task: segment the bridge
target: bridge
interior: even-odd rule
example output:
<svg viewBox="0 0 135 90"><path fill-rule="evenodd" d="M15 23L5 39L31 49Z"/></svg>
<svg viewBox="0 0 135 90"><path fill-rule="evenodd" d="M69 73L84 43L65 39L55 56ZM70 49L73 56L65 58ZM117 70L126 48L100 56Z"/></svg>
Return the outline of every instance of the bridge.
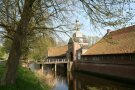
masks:
<svg viewBox="0 0 135 90"><path fill-rule="evenodd" d="M46 61L38 62L35 63L43 65L42 66L42 72L44 68L44 65L48 65L53 64L55 65L55 71L57 71L57 64L67 64L67 70L70 71L71 70L71 66L73 62L71 62L65 59L54 59L56 60L52 59L54 60L47 59Z"/></svg>
<svg viewBox="0 0 135 90"><path fill-rule="evenodd" d="M65 59L61 59L63 60L59 59L58 59L56 60L48 60L40 62L37 62L37 64L62 64L70 62Z"/></svg>

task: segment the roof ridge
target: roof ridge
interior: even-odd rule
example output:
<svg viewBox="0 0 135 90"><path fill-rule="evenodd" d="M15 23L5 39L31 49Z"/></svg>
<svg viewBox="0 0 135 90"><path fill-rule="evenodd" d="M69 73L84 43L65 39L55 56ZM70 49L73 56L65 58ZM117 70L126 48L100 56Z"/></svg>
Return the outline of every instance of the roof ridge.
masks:
<svg viewBox="0 0 135 90"><path fill-rule="evenodd" d="M119 34L128 33L134 31L135 31L135 25L127 27L123 27L123 28L117 30L111 31L110 34L114 35ZM133 28L134 28L134 29L133 30Z"/></svg>
<svg viewBox="0 0 135 90"><path fill-rule="evenodd" d="M134 40L135 34L135 25L127 27L126 27L119 29L115 31L113 31L108 34L104 35L104 37L100 39L97 43L91 46L83 55L90 55L105 54L113 54L128 53L135 53L135 38ZM124 48L124 52L123 50Z"/></svg>

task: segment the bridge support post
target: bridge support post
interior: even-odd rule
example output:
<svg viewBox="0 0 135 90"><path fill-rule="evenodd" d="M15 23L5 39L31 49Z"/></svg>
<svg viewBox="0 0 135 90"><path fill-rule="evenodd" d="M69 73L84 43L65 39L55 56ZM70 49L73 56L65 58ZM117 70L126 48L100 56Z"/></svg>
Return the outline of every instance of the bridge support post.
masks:
<svg viewBox="0 0 135 90"><path fill-rule="evenodd" d="M55 73L57 70L57 64L55 62Z"/></svg>
<svg viewBox="0 0 135 90"><path fill-rule="evenodd" d="M41 68L43 74L44 71L44 64L41 64Z"/></svg>
<svg viewBox="0 0 135 90"><path fill-rule="evenodd" d="M73 62L69 61L67 64L67 71L69 71L69 73L72 69Z"/></svg>

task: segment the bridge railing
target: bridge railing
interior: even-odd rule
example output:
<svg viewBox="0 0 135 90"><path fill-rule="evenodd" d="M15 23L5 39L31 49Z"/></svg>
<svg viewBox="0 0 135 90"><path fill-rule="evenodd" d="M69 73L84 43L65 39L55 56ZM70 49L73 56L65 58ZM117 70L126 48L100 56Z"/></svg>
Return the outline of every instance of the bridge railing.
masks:
<svg viewBox="0 0 135 90"><path fill-rule="evenodd" d="M64 58L60 59L48 59L44 62L66 62L68 61Z"/></svg>

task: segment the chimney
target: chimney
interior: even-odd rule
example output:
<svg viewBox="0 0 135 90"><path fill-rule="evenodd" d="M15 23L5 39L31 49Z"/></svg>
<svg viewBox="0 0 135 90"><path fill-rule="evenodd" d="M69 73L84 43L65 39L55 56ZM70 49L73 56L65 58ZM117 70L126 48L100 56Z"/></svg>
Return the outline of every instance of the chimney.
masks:
<svg viewBox="0 0 135 90"><path fill-rule="evenodd" d="M107 35L112 31L109 29L107 29Z"/></svg>

